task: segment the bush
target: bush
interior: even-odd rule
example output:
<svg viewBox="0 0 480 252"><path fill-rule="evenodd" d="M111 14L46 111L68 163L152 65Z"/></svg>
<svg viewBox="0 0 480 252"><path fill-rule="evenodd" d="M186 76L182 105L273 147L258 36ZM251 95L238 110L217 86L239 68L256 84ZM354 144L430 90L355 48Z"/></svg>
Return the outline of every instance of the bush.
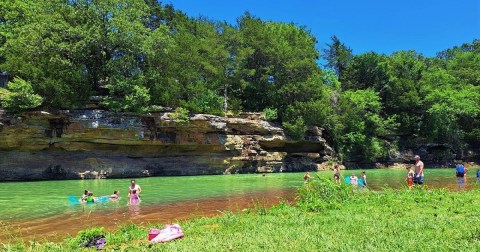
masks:
<svg viewBox="0 0 480 252"><path fill-rule="evenodd" d="M476 128L478 129L473 129L472 131L465 133L465 141L471 144L473 144L480 143L480 129Z"/></svg>
<svg viewBox="0 0 480 252"><path fill-rule="evenodd" d="M238 115L241 111L242 113L243 108L241 104L242 104L242 101L240 99L234 98L229 98L228 103L228 109L231 114L236 115Z"/></svg>
<svg viewBox="0 0 480 252"><path fill-rule="evenodd" d="M117 79L112 82L112 84L106 85L110 92L111 97L106 97L102 103L106 106L112 111L117 112L123 111L130 112L144 112L148 111L151 98L149 93L149 89L141 85L142 78L132 80L124 79Z"/></svg>
<svg viewBox="0 0 480 252"><path fill-rule="evenodd" d="M5 97L10 93L9 91L3 88L0 88L0 100L1 100Z"/></svg>
<svg viewBox="0 0 480 252"><path fill-rule="evenodd" d="M188 123L190 118L189 115L189 111L186 109L181 107L177 107L175 110L175 112L171 114L172 119L177 123Z"/></svg>
<svg viewBox="0 0 480 252"><path fill-rule="evenodd" d="M263 111L264 116L267 121L273 121L277 120L278 116L278 113L276 108L265 108Z"/></svg>
<svg viewBox="0 0 480 252"><path fill-rule="evenodd" d="M324 177L317 176L307 184L298 190L297 205L300 208L307 211L319 212L328 209L334 209L338 208L341 203L351 198L354 193L351 186L344 183L338 184Z"/></svg>
<svg viewBox="0 0 480 252"><path fill-rule="evenodd" d="M42 97L34 93L32 86L30 83L20 78L16 77L12 81L8 83L9 92L4 92L3 97L2 106L8 111L15 112L15 113L38 107L41 105L43 100Z"/></svg>
<svg viewBox="0 0 480 252"><path fill-rule="evenodd" d="M93 240L102 236L106 233L103 227L95 227L97 228L93 228L85 230L79 231L76 237L74 238L69 242L72 247L79 246L88 242L93 241Z"/></svg>
<svg viewBox="0 0 480 252"><path fill-rule="evenodd" d="M286 121L288 122L283 122L283 125L288 136L294 140L301 140L304 138L307 127L304 122L305 121L301 118L297 118L293 123Z"/></svg>
<svg viewBox="0 0 480 252"><path fill-rule="evenodd" d="M211 90L205 90L203 91L199 91L194 97L187 101L182 101L180 105L184 107L195 113L205 113L217 115L223 115L223 98Z"/></svg>

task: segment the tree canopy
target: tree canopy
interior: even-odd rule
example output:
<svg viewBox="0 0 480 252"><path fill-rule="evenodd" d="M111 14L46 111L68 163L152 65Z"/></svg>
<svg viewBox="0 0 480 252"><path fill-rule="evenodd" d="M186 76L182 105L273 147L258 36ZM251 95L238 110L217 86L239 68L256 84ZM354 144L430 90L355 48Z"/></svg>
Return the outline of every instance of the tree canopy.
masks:
<svg viewBox="0 0 480 252"><path fill-rule="evenodd" d="M234 25L202 17L192 18L172 6L153 0L112 0L102 1L80 0L7 0L0 2L0 70L6 70L11 78L10 92L3 99L4 108L14 113L40 106L47 109L62 109L81 108L87 104L91 96L103 96L101 105L112 111L145 112L161 105L198 113L208 113L220 115L242 111L268 111L270 119L283 124L292 138L301 139L309 126L322 126L342 158L346 159L372 161L388 157L389 150L401 148L406 139L413 138L448 145L460 151L469 146L480 143L480 41L476 40L438 53L436 57L425 57L416 51L399 51L388 55L372 52L356 54L336 36L323 48L307 28L291 23L266 21L245 12ZM318 64L321 56L326 62L325 67Z"/></svg>

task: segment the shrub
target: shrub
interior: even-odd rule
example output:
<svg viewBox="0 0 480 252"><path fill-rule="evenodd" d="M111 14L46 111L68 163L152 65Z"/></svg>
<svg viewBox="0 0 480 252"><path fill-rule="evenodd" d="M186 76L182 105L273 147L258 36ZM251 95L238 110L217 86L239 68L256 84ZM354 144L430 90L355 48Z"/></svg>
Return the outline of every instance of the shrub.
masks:
<svg viewBox="0 0 480 252"><path fill-rule="evenodd" d="M34 93L32 86L29 82L22 79L16 76L12 81L8 83L9 92L4 94L3 98L2 105L7 111L15 112L19 112L30 109L35 108L41 105L42 101L42 97Z"/></svg>
<svg viewBox="0 0 480 252"><path fill-rule="evenodd" d="M70 240L69 242L72 247L78 246L91 241L104 235L105 231L103 227L96 227L90 229L79 231L76 237Z"/></svg>
<svg viewBox="0 0 480 252"><path fill-rule="evenodd" d="M305 133L307 129L306 124L305 126L304 120L300 117L301 118L297 118L293 123L286 121L288 122L283 122L283 125L288 136L292 138L294 140L300 140L304 138Z"/></svg>
<svg viewBox="0 0 480 252"><path fill-rule="evenodd" d="M354 193L351 186L344 183L337 184L325 177L321 177L317 175L314 179L304 186L298 190L297 205L300 208L304 210L309 211L319 212L323 210L330 209L335 209L339 207L339 204L351 198Z"/></svg>
<svg viewBox="0 0 480 252"><path fill-rule="evenodd" d="M277 120L278 116L278 113L276 108L265 108L263 111L264 116L267 121L273 121Z"/></svg>
<svg viewBox="0 0 480 252"><path fill-rule="evenodd" d="M128 80L126 79L117 79L112 82L113 83L106 86L109 90L111 96L104 98L102 103L112 111L117 112L123 111L132 112L143 112L148 111L149 105L151 98L149 93L149 89L141 85L141 78L139 79Z"/></svg>
<svg viewBox="0 0 480 252"><path fill-rule="evenodd" d="M195 113L206 113L210 114L219 115L223 114L223 97L217 95L214 91L210 90L205 90L203 91L199 92L193 97L187 101L182 101L181 106L185 107L191 111Z"/></svg>
<svg viewBox="0 0 480 252"><path fill-rule="evenodd" d="M177 123L188 123L189 121L189 111L186 109L181 107L177 107L175 110L175 112L171 114L172 119Z"/></svg>
<svg viewBox="0 0 480 252"><path fill-rule="evenodd" d="M2 98L5 97L10 93L8 90L7 90L3 88L0 88L0 100L4 99Z"/></svg>
<svg viewBox="0 0 480 252"><path fill-rule="evenodd" d="M230 112L234 115L238 115L243 109L242 105L242 101L240 99L234 98L229 98L228 102L228 106L229 112Z"/></svg>

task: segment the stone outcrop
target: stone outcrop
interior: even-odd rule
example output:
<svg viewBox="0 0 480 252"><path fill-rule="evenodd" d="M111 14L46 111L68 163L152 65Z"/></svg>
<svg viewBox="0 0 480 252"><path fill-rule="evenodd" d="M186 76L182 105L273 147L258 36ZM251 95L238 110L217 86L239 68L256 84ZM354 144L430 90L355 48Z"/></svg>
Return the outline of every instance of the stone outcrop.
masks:
<svg viewBox="0 0 480 252"><path fill-rule="evenodd" d="M317 170L323 162L332 159L334 152L322 136L322 129L316 127L309 130L303 141L292 141L287 138L282 128L278 125L262 120L259 114L250 113L241 117L229 118L210 115L198 114L191 116L188 123L177 123L172 118L172 113L168 112L144 115L132 114L116 114L100 110L80 110L76 111L61 111L56 113L40 112L25 113L16 117L0 114L0 180L24 180L131 177L239 173Z"/></svg>

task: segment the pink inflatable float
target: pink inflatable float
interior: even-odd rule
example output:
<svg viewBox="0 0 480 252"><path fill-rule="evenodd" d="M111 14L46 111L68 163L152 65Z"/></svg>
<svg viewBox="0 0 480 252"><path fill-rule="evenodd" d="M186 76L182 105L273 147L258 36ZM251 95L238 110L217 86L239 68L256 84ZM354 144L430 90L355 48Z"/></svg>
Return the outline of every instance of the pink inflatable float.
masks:
<svg viewBox="0 0 480 252"><path fill-rule="evenodd" d="M160 229L150 229L149 235L149 239L152 243L165 242L180 238L183 238L184 236L183 232L181 228L178 224L175 224L171 225L165 225L163 229L159 230Z"/></svg>

